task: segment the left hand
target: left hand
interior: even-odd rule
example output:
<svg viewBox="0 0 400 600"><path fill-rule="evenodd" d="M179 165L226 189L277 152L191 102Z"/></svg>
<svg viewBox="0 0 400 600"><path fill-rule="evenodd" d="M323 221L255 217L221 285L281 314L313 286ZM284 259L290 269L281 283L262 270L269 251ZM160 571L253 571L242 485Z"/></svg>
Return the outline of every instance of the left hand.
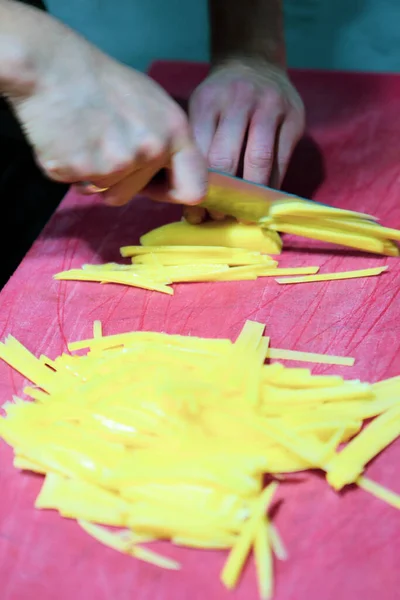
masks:
<svg viewBox="0 0 400 600"><path fill-rule="evenodd" d="M304 131L305 123L305 114L303 102L284 70L261 60L247 61L232 60L221 66L216 67L194 92L189 105L189 114L196 141L211 167L236 176L241 158L244 157L243 166L243 178L256 183L277 187L281 185L293 150ZM199 207L192 210L193 220L200 221Z"/></svg>

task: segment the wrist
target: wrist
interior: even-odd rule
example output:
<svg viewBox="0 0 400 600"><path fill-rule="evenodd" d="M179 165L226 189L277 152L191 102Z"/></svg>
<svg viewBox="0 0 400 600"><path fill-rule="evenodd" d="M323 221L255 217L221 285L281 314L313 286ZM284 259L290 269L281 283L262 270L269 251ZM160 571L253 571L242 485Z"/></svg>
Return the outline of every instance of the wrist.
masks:
<svg viewBox="0 0 400 600"><path fill-rule="evenodd" d="M258 72L266 71L277 76L287 75L286 63L282 62L271 61L264 57L258 56L251 56L238 54L233 56L220 57L219 59L212 62L212 73L224 69L230 69L244 73L257 71Z"/></svg>
<svg viewBox="0 0 400 600"><path fill-rule="evenodd" d="M246 65L250 66L257 65L268 65L276 69L286 71L287 67L285 46L284 43L281 44L270 42L270 48L263 48L259 50L255 49L241 49L233 52L223 53L219 53L213 56L211 62L213 67L223 64L227 64Z"/></svg>

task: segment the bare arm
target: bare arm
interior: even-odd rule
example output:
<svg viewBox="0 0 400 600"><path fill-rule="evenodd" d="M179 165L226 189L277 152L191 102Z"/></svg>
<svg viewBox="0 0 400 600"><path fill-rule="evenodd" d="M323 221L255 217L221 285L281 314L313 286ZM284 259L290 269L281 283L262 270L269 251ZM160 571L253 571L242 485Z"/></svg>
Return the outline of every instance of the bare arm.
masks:
<svg viewBox="0 0 400 600"><path fill-rule="evenodd" d="M248 59L263 60L279 67L285 67L285 47L283 27L283 0L277 0L219 0L209 0L209 5L211 24L211 48L212 64L218 64L244 57Z"/></svg>
<svg viewBox="0 0 400 600"><path fill-rule="evenodd" d="M207 175L205 161L193 141L188 121L184 113L162 88L146 76L113 60L72 30L42 11L12 0L0 0L0 93L6 97L32 146L39 166L52 179L69 183L90 182L89 188L102 191L104 200L111 204L127 203L135 194L144 189L155 198L176 203L196 204L205 196ZM157 172L168 167L171 176L162 189L149 189L148 185Z"/></svg>
<svg viewBox="0 0 400 600"><path fill-rule="evenodd" d="M15 96L31 92L34 86L37 73L45 69L55 50L59 48L68 37L75 34L55 19L42 11L14 0L0 0L0 92L7 96Z"/></svg>

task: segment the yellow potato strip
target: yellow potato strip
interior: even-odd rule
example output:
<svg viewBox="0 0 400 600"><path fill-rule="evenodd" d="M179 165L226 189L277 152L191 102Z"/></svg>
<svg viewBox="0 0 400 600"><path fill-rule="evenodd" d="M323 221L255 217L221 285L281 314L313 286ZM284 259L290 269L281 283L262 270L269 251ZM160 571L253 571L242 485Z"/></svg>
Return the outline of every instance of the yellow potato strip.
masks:
<svg viewBox="0 0 400 600"><path fill-rule="evenodd" d="M283 360L290 360L304 362L345 366L353 366L355 362L355 358L349 357L331 355L291 350L272 348L268 348L266 357L270 359Z"/></svg>
<svg viewBox="0 0 400 600"><path fill-rule="evenodd" d="M195 258L219 258L223 263L225 259L235 258L255 258L262 256L266 258L271 258L256 251L252 251L241 248L229 248L222 246L211 246L167 245L161 245L159 246L126 246L119 249L122 257L130 257L151 254L161 255L172 254L171 259L175 255L181 256L190 255L195 255Z"/></svg>
<svg viewBox="0 0 400 600"><path fill-rule="evenodd" d="M317 219L313 219L313 223L316 227L320 223L327 227L331 227L352 233L366 235L385 240L395 240L400 241L400 230L395 229L382 226L378 223L354 218L350 219L334 217L336 218ZM297 219L293 219L292 224L310 224L310 219ZM289 219L285 219L285 223L289 223Z"/></svg>
<svg viewBox="0 0 400 600"><path fill-rule="evenodd" d="M95 320L93 324L93 338L95 339L103 337L102 329L102 325L101 321L97 320Z"/></svg>
<svg viewBox="0 0 400 600"><path fill-rule="evenodd" d="M82 281L120 284L134 287L161 292L166 294L173 295L173 289L166 285L162 285L140 276L132 272L122 271L106 271L96 270L92 272L88 270L71 269L72 270L59 273L54 276L54 279L59 280L67 280Z"/></svg>
<svg viewBox="0 0 400 600"><path fill-rule="evenodd" d="M384 245L383 241L370 236L359 234L354 234L337 229L324 227L322 223L317 226L276 222L268 226L271 230L286 233L303 237L337 244L350 247L368 252L380 254L384 253Z"/></svg>
<svg viewBox="0 0 400 600"><path fill-rule="evenodd" d="M356 483L359 487L373 495L377 498L392 506L397 509L400 509L400 494L397 494L375 482L363 476L362 476L357 479Z"/></svg>
<svg viewBox="0 0 400 600"><path fill-rule="evenodd" d="M233 547L225 564L221 574L221 580L228 589L235 588L248 554L255 539L258 530L260 526L260 521L267 511L278 484L272 482L263 492L257 500L253 513L249 519L244 525L241 533L237 541Z"/></svg>
<svg viewBox="0 0 400 600"><path fill-rule="evenodd" d="M377 221L376 217L363 213L347 210L306 201L287 200L283 202L274 202L270 207L269 214L272 218L301 217L321 218L328 217L336 218L340 223L343 218L349 217L355 220L361 219L366 220Z"/></svg>
<svg viewBox="0 0 400 600"><path fill-rule="evenodd" d="M259 593L261 600L268 600L272 598L273 592L273 574L272 545L270 537L270 530L267 519L263 518L261 521L259 528L255 536L254 547L255 559L257 574Z"/></svg>
<svg viewBox="0 0 400 600"><path fill-rule="evenodd" d="M329 273L299 277L279 278L275 280L280 284L291 284L326 281L340 280L371 277L379 275L386 271L389 268L386 266L381 267L334 273Z"/></svg>

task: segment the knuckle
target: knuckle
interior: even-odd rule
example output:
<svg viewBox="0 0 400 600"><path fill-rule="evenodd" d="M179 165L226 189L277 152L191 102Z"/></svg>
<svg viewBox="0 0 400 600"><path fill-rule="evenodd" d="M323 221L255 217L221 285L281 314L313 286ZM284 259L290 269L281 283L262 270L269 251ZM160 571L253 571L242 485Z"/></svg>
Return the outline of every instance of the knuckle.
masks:
<svg viewBox="0 0 400 600"><path fill-rule="evenodd" d="M77 154L72 158L68 158L55 164L49 163L43 165L50 177L67 180L73 180L78 181L83 180L93 173L93 166L89 156L85 154Z"/></svg>
<svg viewBox="0 0 400 600"><path fill-rule="evenodd" d="M130 168L133 159L133 155L126 141L119 131L111 130L106 133L101 139L98 144L92 144L92 154L97 165L98 175L107 176L125 171Z"/></svg>
<svg viewBox="0 0 400 600"><path fill-rule="evenodd" d="M118 173L122 173L126 171L130 168L133 161L133 156L112 153L110 152L105 152L99 157L98 166L95 170L95 174L96 174L102 177L106 177L111 176Z"/></svg>
<svg viewBox="0 0 400 600"><path fill-rule="evenodd" d="M235 166L234 161L231 157L222 156L218 153L210 152L208 159L211 167L224 172L229 173L233 173Z"/></svg>
<svg viewBox="0 0 400 600"><path fill-rule="evenodd" d="M167 145L166 142L156 135L148 134L143 139L140 144L139 149L140 154L149 160L154 160L162 157L165 153L167 149Z"/></svg>
<svg viewBox="0 0 400 600"><path fill-rule="evenodd" d="M194 93L191 99L190 105L192 109L196 110L201 108L205 112L210 111L212 108L215 102L216 89L214 85L210 84L206 84L206 85L199 87Z"/></svg>
<svg viewBox="0 0 400 600"><path fill-rule="evenodd" d="M280 90L273 86L272 86L265 89L260 101L261 105L270 109L273 107L276 108L283 108L285 103L283 94Z"/></svg>
<svg viewBox="0 0 400 600"><path fill-rule="evenodd" d="M255 95L256 91L256 87L252 82L243 80L239 80L232 82L231 87L232 98L234 103L237 104L247 103L253 99Z"/></svg>
<svg viewBox="0 0 400 600"><path fill-rule="evenodd" d="M189 126L188 119L184 111L178 106L171 111L171 113L169 118L171 129L172 127L173 131L185 132L189 131Z"/></svg>
<svg viewBox="0 0 400 600"><path fill-rule="evenodd" d="M105 167L108 171L107 175L113 173L118 173L126 171L131 167L133 160L133 155L127 152L125 153L115 154L111 157L109 161L106 161L106 166L108 162L108 166Z"/></svg>
<svg viewBox="0 0 400 600"><path fill-rule="evenodd" d="M248 154L247 159L250 166L256 168L263 168L268 164L272 163L274 158L274 154L273 150L268 146L260 146L251 149Z"/></svg>

